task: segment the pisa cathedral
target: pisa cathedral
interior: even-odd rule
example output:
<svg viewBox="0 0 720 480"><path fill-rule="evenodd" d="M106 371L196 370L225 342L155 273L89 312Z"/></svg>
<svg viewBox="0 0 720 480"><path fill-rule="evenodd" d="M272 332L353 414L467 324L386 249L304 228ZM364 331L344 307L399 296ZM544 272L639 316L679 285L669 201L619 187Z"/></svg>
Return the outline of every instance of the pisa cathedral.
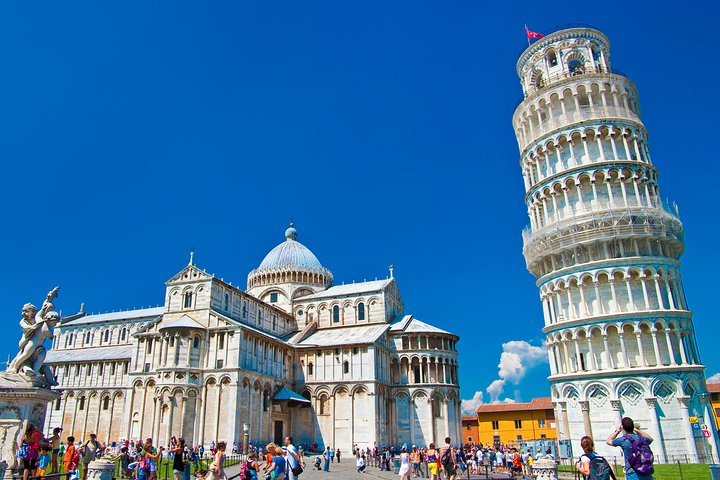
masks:
<svg viewBox="0 0 720 480"><path fill-rule="evenodd" d="M629 416L655 439L653 450L661 462L673 461L673 456L698 461L717 460L717 432L702 365L680 274L680 258L684 251L683 227L676 206L660 200L657 169L651 161L645 126L641 120L637 87L626 75L611 68L608 37L590 27L559 30L533 43L521 55L516 67L525 94L513 117L526 193L525 198L530 224L523 233L524 253L528 270L536 277L544 314L544 332L549 356L551 391L559 426L559 439L572 443L572 452L582 452L578 443L583 434L592 436L600 455L616 455L617 451L604 442L623 416ZM707 429L692 428L705 424Z"/></svg>
<svg viewBox="0 0 720 480"><path fill-rule="evenodd" d="M46 362L55 372L62 398L47 407L45 432L62 425L65 433L82 440L95 431L102 442L153 437L158 445L168 445L173 434L194 445L220 440L241 444L247 426L252 443L278 441L286 435L293 435L297 442L350 450L352 446L429 444L448 435L457 440L460 435L460 406L458 376L457 336L428 324L404 312L404 304L391 268L388 279L333 286L333 276L297 238L297 231L292 226L285 232L285 240L269 252L257 268L249 273L245 291L201 270L193 261L166 283L164 304L160 307L94 315L74 316L58 325Z"/></svg>

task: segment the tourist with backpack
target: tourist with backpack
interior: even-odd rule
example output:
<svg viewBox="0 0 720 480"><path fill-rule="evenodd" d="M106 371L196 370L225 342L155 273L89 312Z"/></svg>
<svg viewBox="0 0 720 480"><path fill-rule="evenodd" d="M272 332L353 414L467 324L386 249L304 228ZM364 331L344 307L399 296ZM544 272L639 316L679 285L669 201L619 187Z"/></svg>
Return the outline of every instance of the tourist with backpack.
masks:
<svg viewBox="0 0 720 480"><path fill-rule="evenodd" d="M455 480L457 471L457 465L454 454L453 448L451 444L451 438L446 436L445 441L445 446L440 449L440 460L441 466L444 471L447 480Z"/></svg>
<svg viewBox="0 0 720 480"><path fill-rule="evenodd" d="M580 445L584 452L580 457L577 464L578 471L584 476L585 480L616 480L614 473L606 459L597 454L594 450L594 441L588 436L584 436L581 440Z"/></svg>
<svg viewBox="0 0 720 480"><path fill-rule="evenodd" d="M654 470L653 464L654 458L653 454L649 446L653 440L649 435L635 427L633 419L624 416L621 423L618 427L608 438L606 443L611 446L617 446L621 447L625 458L625 468L626 480L654 480L653 474ZM618 437L622 431L623 435Z"/></svg>
<svg viewBox="0 0 720 480"><path fill-rule="evenodd" d="M248 453L248 455L246 460L242 464L239 476L240 480L257 480L258 476L259 467L256 460L256 456L254 452Z"/></svg>

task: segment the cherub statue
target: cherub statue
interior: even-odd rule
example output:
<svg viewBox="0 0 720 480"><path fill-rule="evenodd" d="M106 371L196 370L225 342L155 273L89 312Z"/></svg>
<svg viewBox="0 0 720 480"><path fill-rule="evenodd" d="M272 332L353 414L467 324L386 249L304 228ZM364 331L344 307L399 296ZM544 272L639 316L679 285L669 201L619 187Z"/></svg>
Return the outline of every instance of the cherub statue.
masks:
<svg viewBox="0 0 720 480"><path fill-rule="evenodd" d="M50 369L43 365L47 351L43 346L44 340L53 338L52 328L62 319L57 312L52 311L53 307L52 300L58 296L59 287L55 287L47 295L39 312L34 305L28 303L23 306L20 325L23 330L23 335L19 343L20 351L10 363L7 370L10 373L24 373L30 376L44 376L48 384L57 385Z"/></svg>

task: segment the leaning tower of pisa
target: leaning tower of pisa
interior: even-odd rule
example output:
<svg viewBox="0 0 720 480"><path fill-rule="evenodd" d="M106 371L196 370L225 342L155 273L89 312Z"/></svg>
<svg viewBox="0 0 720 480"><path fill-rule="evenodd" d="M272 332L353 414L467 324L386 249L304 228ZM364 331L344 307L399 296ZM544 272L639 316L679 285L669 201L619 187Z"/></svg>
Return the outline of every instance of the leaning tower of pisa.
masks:
<svg viewBox="0 0 720 480"><path fill-rule="evenodd" d="M522 53L516 66L524 95L513 117L526 193L525 199L530 223L523 233L523 251L529 271L535 276L540 293L559 438L578 455L580 437L591 435L600 454L618 455L618 449L606 446L604 441L623 416L629 416L655 439L653 449L660 462L671 461L673 456L701 462L717 455L717 435L704 375L680 273L680 258L684 251L683 227L676 206L660 199L657 170L650 157L647 132L641 120L637 88L627 76L611 68L608 37L594 28L582 27L559 30L535 42Z"/></svg>

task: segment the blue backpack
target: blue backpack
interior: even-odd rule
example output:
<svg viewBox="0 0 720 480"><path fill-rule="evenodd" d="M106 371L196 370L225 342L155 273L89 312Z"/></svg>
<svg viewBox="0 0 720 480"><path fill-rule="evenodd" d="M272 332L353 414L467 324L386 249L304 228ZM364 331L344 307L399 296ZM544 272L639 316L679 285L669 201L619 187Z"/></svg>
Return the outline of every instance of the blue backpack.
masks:
<svg viewBox="0 0 720 480"><path fill-rule="evenodd" d="M609 479L617 480L608 462L604 457L594 454L584 454L580 457L584 456L589 459L590 474L586 478L589 480L611 480Z"/></svg>

